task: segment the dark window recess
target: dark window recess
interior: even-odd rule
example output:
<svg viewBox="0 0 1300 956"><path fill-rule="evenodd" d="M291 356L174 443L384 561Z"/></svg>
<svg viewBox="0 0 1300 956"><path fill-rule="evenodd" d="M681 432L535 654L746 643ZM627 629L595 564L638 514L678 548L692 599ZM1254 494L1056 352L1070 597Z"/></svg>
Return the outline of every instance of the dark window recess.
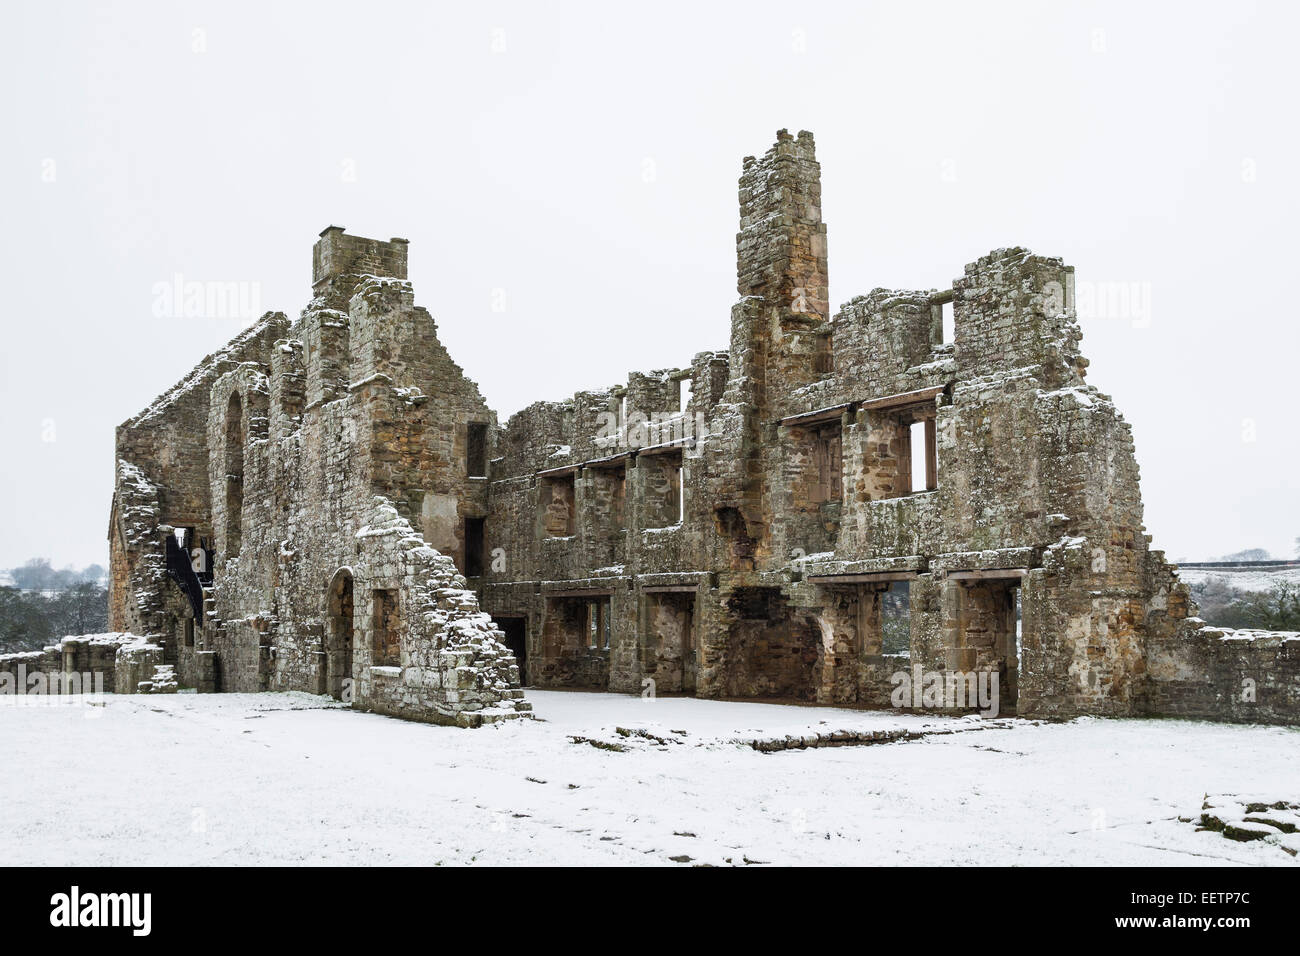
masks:
<svg viewBox="0 0 1300 956"><path fill-rule="evenodd" d="M838 502L842 500L842 432L840 423L836 421L813 430L811 451L815 478L809 489L809 497L812 504L818 505L828 502Z"/></svg>
<svg viewBox="0 0 1300 956"><path fill-rule="evenodd" d="M373 623L372 664L383 666L401 666L400 644L400 627L397 592L390 590L374 590L372 594L373 608Z"/></svg>
<svg viewBox="0 0 1300 956"><path fill-rule="evenodd" d="M643 477L644 505L642 516L644 528L665 528L682 523L684 516L684 498L682 485L683 467L683 456L680 450L665 453L641 456L636 465Z"/></svg>
<svg viewBox="0 0 1300 956"><path fill-rule="evenodd" d="M487 423L469 423L467 427L467 474L471 477L487 477Z"/></svg>
<svg viewBox="0 0 1300 956"><path fill-rule="evenodd" d="M889 584L889 588L880 594L881 654L910 656L911 643L910 586L909 581L894 581Z"/></svg>
<svg viewBox="0 0 1300 956"><path fill-rule="evenodd" d="M817 335L815 342L815 349L813 359L813 371L818 374L829 374L834 372L833 342L831 334L828 332Z"/></svg>
<svg viewBox="0 0 1300 956"><path fill-rule="evenodd" d="M230 397L227 408L226 427L226 554L228 558L237 556L240 551L242 535L242 484L244 473L243 451L245 435L243 422L242 401L238 393L234 392Z"/></svg>
<svg viewBox="0 0 1300 956"><path fill-rule="evenodd" d="M524 617L495 617L491 620L504 632L504 642L514 655L520 671L520 678L521 684L527 684L526 670L527 656L526 621Z"/></svg>
<svg viewBox="0 0 1300 956"><path fill-rule="evenodd" d="M538 507L541 537L569 537L576 534L575 506L575 481L573 473L543 478L539 483Z"/></svg>
<svg viewBox="0 0 1300 956"><path fill-rule="evenodd" d="M486 549L485 518L481 517L466 517L465 522L465 573L467 577L478 577L484 573L484 558Z"/></svg>

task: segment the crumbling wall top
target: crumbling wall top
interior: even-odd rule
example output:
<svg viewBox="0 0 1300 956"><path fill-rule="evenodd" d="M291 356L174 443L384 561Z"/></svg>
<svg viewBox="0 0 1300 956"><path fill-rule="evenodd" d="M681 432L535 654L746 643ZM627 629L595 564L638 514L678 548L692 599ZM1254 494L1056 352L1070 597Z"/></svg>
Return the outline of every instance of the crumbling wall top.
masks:
<svg viewBox="0 0 1300 956"><path fill-rule="evenodd" d="M810 318L826 319L830 316L826 258L826 228L821 218L820 167L816 160L813 134L803 130L794 138L785 130L779 130L776 143L759 159L746 156L739 182L740 230L737 236L737 261L738 291L742 297L759 295L772 304Z"/></svg>
<svg viewBox="0 0 1300 956"><path fill-rule="evenodd" d="M331 279L344 275L365 274L402 279L407 279L407 264L408 240L396 237L386 241L344 234L344 227L331 225L323 230L313 248L313 292L318 295Z"/></svg>

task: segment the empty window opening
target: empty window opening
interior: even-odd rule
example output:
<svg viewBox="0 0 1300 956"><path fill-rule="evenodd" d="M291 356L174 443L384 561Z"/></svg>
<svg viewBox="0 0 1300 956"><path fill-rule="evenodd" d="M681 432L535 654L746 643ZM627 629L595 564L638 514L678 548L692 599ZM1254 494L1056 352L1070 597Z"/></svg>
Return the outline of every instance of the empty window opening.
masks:
<svg viewBox="0 0 1300 956"><path fill-rule="evenodd" d="M611 629L610 614L610 598L606 597L591 600L587 602L587 632L589 648L599 650L609 649L610 644Z"/></svg>
<svg viewBox="0 0 1300 956"><path fill-rule="evenodd" d="M636 463L643 476L645 527L649 529L671 527L681 523L684 517L684 498L682 486L683 458L680 451L667 453L641 456Z"/></svg>
<svg viewBox="0 0 1300 956"><path fill-rule="evenodd" d="M841 421L838 415L831 420L791 426L784 434L784 476L787 480L788 496L787 552L791 557L833 550L840 531L843 502L843 443Z"/></svg>
<svg viewBox="0 0 1300 956"><path fill-rule="evenodd" d="M1018 684L1018 678L1023 669L1022 634L1023 630L1022 603L1022 587L1013 587L1014 624L1015 666L1015 675ZM1013 693L1019 689L1018 688L1012 688Z"/></svg>
<svg viewBox="0 0 1300 956"><path fill-rule="evenodd" d="M809 496L813 504L840 501L842 496L842 430L838 421L817 428L812 434L812 456L815 473Z"/></svg>
<svg viewBox="0 0 1300 956"><path fill-rule="evenodd" d="M687 412L693 396L693 380L689 377L678 380L678 410L683 413Z"/></svg>
<svg viewBox="0 0 1300 956"><path fill-rule="evenodd" d="M829 374L834 372L833 345L832 334L828 331L817 335L813 360L813 371L817 374Z"/></svg>
<svg viewBox="0 0 1300 956"><path fill-rule="evenodd" d="M485 517L466 517L465 522L465 573L467 577L478 577L484 573L484 561L486 550Z"/></svg>
<svg viewBox="0 0 1300 956"><path fill-rule="evenodd" d="M925 419L924 428L925 458L925 490L937 490L937 423L935 418L932 414Z"/></svg>
<svg viewBox="0 0 1300 956"><path fill-rule="evenodd" d="M953 301L950 299L940 304L941 314L941 342L947 343L951 343L955 342L955 318Z"/></svg>
<svg viewBox="0 0 1300 956"><path fill-rule="evenodd" d="M575 499L575 481L573 472L563 475L543 478L539 485L539 519L543 537L570 537L576 533Z"/></svg>
<svg viewBox="0 0 1300 956"><path fill-rule="evenodd" d="M487 477L487 423L470 422L467 427L466 464L468 477Z"/></svg>
<svg viewBox="0 0 1300 956"><path fill-rule="evenodd" d="M245 434L242 411L242 402L238 392L233 392L227 405L225 454L226 462L226 544L225 551L228 558L239 555L242 539L242 495L244 471L244 442Z"/></svg>
<svg viewBox="0 0 1300 956"><path fill-rule="evenodd" d="M610 533L623 530L625 526L626 480L626 468L621 465L616 467L592 467L585 471L590 480L590 512L596 527Z"/></svg>
<svg viewBox="0 0 1300 956"><path fill-rule="evenodd" d="M572 686L608 688L612 635L611 596L606 593L548 597L542 622L540 640L534 649L540 652L532 658L529 668L531 680L540 686Z"/></svg>
<svg viewBox="0 0 1300 956"><path fill-rule="evenodd" d="M729 567L733 570L753 570L756 542L749 529L749 525L744 516L737 508L725 507L714 508L713 517L714 532L727 544Z"/></svg>
<svg viewBox="0 0 1300 956"><path fill-rule="evenodd" d="M889 655L910 656L911 636L910 597L910 581L895 581L890 583L888 589L880 593L881 653Z"/></svg>
<svg viewBox="0 0 1300 956"><path fill-rule="evenodd" d="M937 450L934 406L919 405L882 413L872 423L872 433L876 436L870 444L866 462L869 484L876 498L900 497L937 488Z"/></svg>
<svg viewBox="0 0 1300 956"><path fill-rule="evenodd" d="M911 457L910 470L910 485L907 492L918 492L926 489L928 450L926 439L926 432L927 422L917 421L908 426Z"/></svg>
<svg viewBox="0 0 1300 956"><path fill-rule="evenodd" d="M401 661L400 648L400 627L397 591L392 590L374 590L372 594L373 604L373 664L380 666L400 666Z"/></svg>
<svg viewBox="0 0 1300 956"><path fill-rule="evenodd" d="M195 622L193 618L186 618L184 624L184 646L189 647L193 647L195 643Z"/></svg>

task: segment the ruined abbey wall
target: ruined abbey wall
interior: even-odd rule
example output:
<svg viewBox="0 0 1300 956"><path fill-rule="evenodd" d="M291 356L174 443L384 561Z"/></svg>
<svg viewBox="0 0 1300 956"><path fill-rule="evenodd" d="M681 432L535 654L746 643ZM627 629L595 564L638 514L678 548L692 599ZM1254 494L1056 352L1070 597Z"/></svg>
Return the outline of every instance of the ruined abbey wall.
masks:
<svg viewBox="0 0 1300 956"><path fill-rule="evenodd" d="M473 724L526 712L515 663L457 569L465 519L486 511L486 480L467 474L465 451L472 424L492 429L495 418L437 341L434 320L415 303L405 275L405 243L356 239L334 227L324 232L314 254L313 299L296 323L271 313L138 418L118 430L119 478L113 536L114 622L156 637L184 683L195 685L207 676L217 691L295 690L335 694L363 708L422 719ZM165 572L162 542L174 528L211 542L214 561L200 612ZM361 271L381 266L400 274L377 277ZM185 432L188 444L169 444L173 432ZM206 503L206 511L188 510L190 500Z"/></svg>
<svg viewBox="0 0 1300 956"><path fill-rule="evenodd" d="M1297 718L1295 635L1248 640L1202 628L1186 590L1145 533L1131 431L1109 398L1086 383L1070 266L1020 249L1000 249L970 264L946 289L871 291L829 314L826 236L812 136L782 134L766 156L746 159L739 191L738 292L729 351L698 353L689 366L629 376L626 384L529 407L506 423L494 463L488 543L500 556L480 582L485 608L522 624L529 680L541 684L890 706L893 676L916 665L940 673L997 671L1005 710L1038 715L1166 713L1286 721ZM902 603L905 640L900 646L883 616Z"/></svg>
<svg viewBox="0 0 1300 956"><path fill-rule="evenodd" d="M447 354L406 279L407 245L324 231L313 253L313 299L296 322L271 313L119 430L112 538L112 627L151 635L183 684L217 690L294 689L336 694L377 712L470 724L527 712L520 684L894 707L899 674L997 677L1000 711L1042 716L1154 714L1295 722L1300 635L1227 634L1198 620L1187 590L1145 532L1132 433L1111 400L1087 383L1070 266L1019 248L999 249L971 263L944 289L870 291L831 312L820 178L812 135L782 133L766 155L746 158L739 183L738 292L727 349L699 352L684 366L630 374L624 383L529 406L503 425ZM197 597L164 542L178 528L211 542L214 574Z"/></svg>

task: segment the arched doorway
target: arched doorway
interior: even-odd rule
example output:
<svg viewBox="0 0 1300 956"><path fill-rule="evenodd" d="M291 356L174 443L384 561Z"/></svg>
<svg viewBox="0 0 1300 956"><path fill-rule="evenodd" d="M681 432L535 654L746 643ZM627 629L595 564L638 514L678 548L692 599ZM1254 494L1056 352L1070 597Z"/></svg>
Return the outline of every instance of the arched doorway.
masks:
<svg viewBox="0 0 1300 956"><path fill-rule="evenodd" d="M336 572L327 590L327 615L325 639L325 681L326 693L338 700L350 700L352 695L354 616L353 577L350 569L344 568Z"/></svg>

